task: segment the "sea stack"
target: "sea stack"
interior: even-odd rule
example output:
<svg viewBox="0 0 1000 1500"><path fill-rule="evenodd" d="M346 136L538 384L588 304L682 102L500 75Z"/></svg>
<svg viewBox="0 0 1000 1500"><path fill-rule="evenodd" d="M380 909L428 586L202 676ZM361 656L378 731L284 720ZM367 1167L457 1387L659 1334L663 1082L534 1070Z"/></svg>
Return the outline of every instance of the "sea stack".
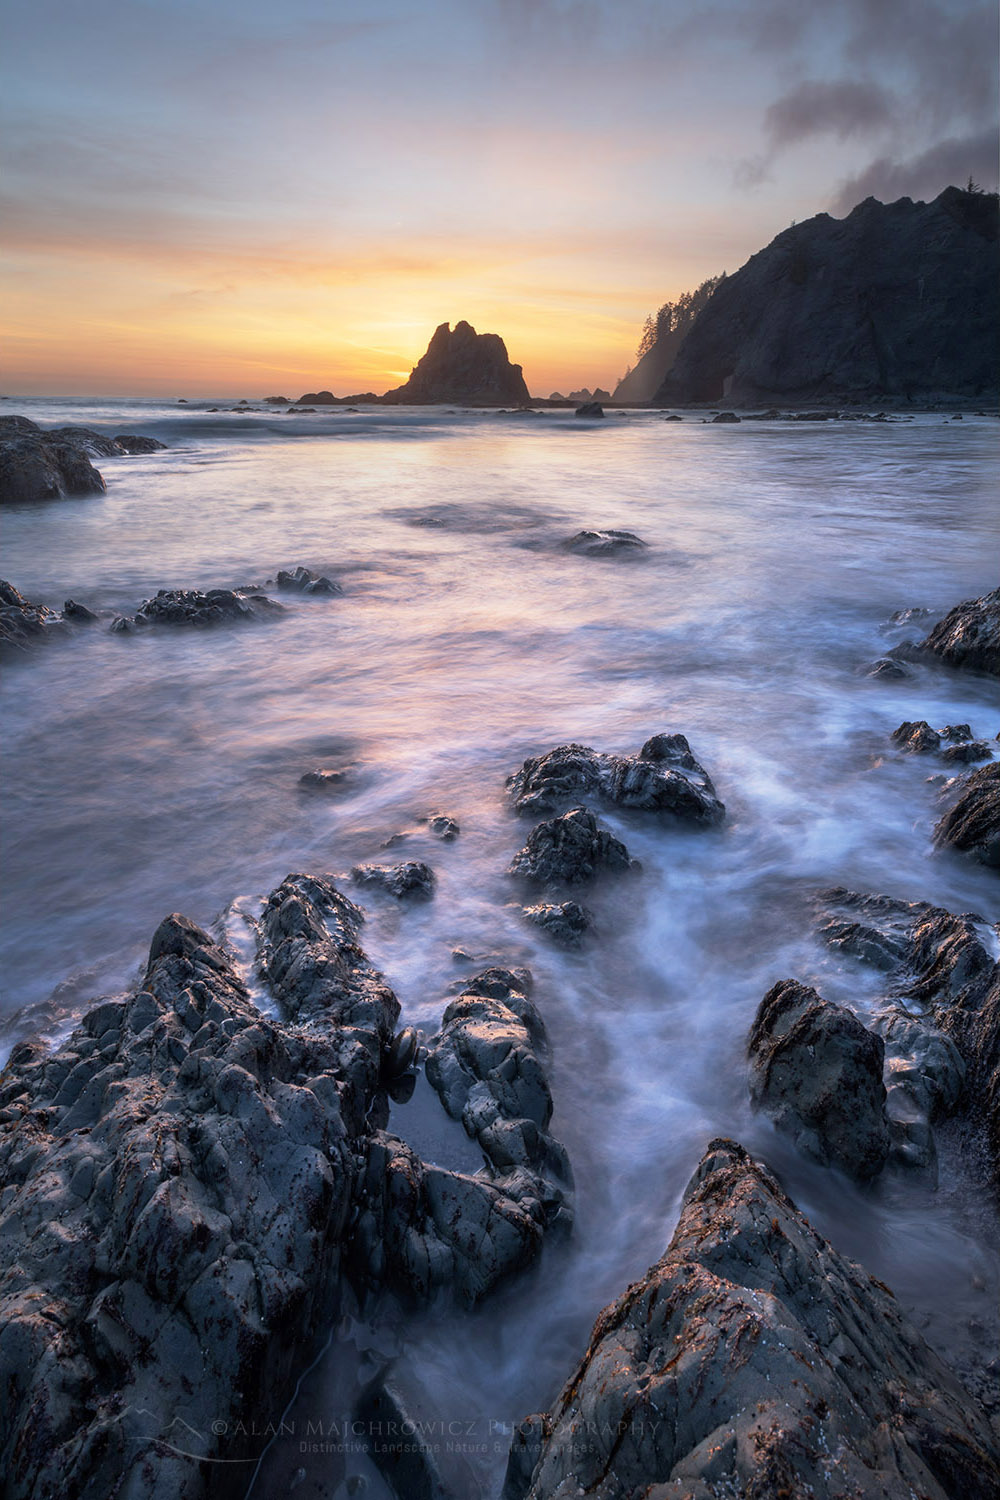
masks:
<svg viewBox="0 0 1000 1500"><path fill-rule="evenodd" d="M447 321L437 328L424 354L403 386L388 392L382 398L387 404L420 404L457 403L465 405L488 405L525 404L531 400L520 365L510 363L503 339L494 333L479 334L467 321L459 321L452 331Z"/></svg>
<svg viewBox="0 0 1000 1500"><path fill-rule="evenodd" d="M822 213L788 229L719 285L687 335L668 374L652 399L655 405L870 399L934 400L942 397L996 399L1000 361L1000 261L997 195L949 187L929 204L904 198L887 206L869 197L841 221Z"/></svg>

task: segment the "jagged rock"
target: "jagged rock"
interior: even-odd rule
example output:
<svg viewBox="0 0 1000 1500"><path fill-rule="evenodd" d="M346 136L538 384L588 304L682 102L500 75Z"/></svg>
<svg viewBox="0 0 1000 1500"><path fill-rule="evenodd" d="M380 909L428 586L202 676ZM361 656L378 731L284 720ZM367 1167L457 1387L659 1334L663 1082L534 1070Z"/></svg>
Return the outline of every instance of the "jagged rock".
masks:
<svg viewBox="0 0 1000 1500"><path fill-rule="evenodd" d="M122 617L114 622L113 629L120 630L151 625L200 627L239 622L248 622L268 618L284 611L284 607L261 593L224 589L213 589L203 593L196 590L160 590L155 597L142 603L135 617Z"/></svg>
<svg viewBox="0 0 1000 1500"><path fill-rule="evenodd" d="M894 1158L904 1164L930 1168L936 1166L936 1151L931 1126L955 1112L964 1091L966 1068L957 1045L949 1036L899 1005L894 1005L873 1018L871 1029L882 1037L885 1048L886 1111L889 1122Z"/></svg>
<svg viewBox="0 0 1000 1500"><path fill-rule="evenodd" d="M787 229L718 286L692 327L652 403L667 406L696 402L748 403L851 396L859 399L885 394L906 398L997 393L1000 364L1000 268L997 245L997 197L949 187L929 204L904 198L886 206L869 197L840 222L824 213Z"/></svg>
<svg viewBox="0 0 1000 1500"><path fill-rule="evenodd" d="M959 604L935 625L917 648L935 655L950 666L982 671L1000 677L1000 587L985 596Z"/></svg>
<svg viewBox="0 0 1000 1500"><path fill-rule="evenodd" d="M436 882L433 870L421 861L406 861L394 866L361 865L351 869L351 878L355 883L364 887L379 889L398 899L430 899L433 895Z"/></svg>
<svg viewBox="0 0 1000 1500"><path fill-rule="evenodd" d="M663 1258L598 1316L586 1354L550 1412L528 1417L515 1431L502 1500L711 1500L734 1496L755 1500L808 1496L813 1500L914 1500L991 1500L1000 1487L1000 1464L995 1435L980 1409L902 1313L891 1292L819 1236L766 1169L730 1140L714 1140L687 1188L678 1225Z"/></svg>
<svg viewBox="0 0 1000 1500"><path fill-rule="evenodd" d="M866 895L839 888L822 894L820 935L837 950L887 970L895 1006L901 1004L922 1026L940 1031L956 1043L968 1074L964 1098L972 1117L982 1123L1000 1188L1000 963L995 962L980 933L981 919L969 914L957 915L924 903L908 903L877 895ZM925 1086L930 1093L938 1086L932 1076Z"/></svg>
<svg viewBox="0 0 1000 1500"><path fill-rule="evenodd" d="M621 530L608 529L599 531L582 530L564 543L565 550L588 556L612 556L633 554L647 549L647 543L632 532Z"/></svg>
<svg viewBox="0 0 1000 1500"><path fill-rule="evenodd" d="M964 742L947 745L941 752L941 759L945 762L951 764L968 764L978 761L989 760L993 759L993 751L989 744L983 740L970 740Z"/></svg>
<svg viewBox="0 0 1000 1500"><path fill-rule="evenodd" d="M347 1230L355 1170L350 1141L365 1134L372 1092L357 1054L336 1035L288 1030L258 1013L224 953L194 924L174 915L156 930L142 987L128 999L100 1002L56 1053L26 1043L14 1050L0 1088L0 1232L5 1270L0 1289L0 1355L6 1375L0 1414L0 1459L10 1500L53 1494L206 1497L218 1470L203 1458L248 1459L258 1446L235 1426L252 1412L288 1399L314 1335L336 1315L340 1242ZM376 1054L391 1025L357 1026Z"/></svg>
<svg viewBox="0 0 1000 1500"><path fill-rule="evenodd" d="M906 753L930 753L939 750L942 736L925 721L904 721L892 734L891 739Z"/></svg>
<svg viewBox="0 0 1000 1500"><path fill-rule="evenodd" d="M523 908L523 913L533 924L542 928L555 940L568 946L576 946L593 926L593 915L585 908L572 900L557 904L539 904Z"/></svg>
<svg viewBox="0 0 1000 1500"><path fill-rule="evenodd" d="M823 1000L816 991L791 979L775 984L762 1001L749 1036L750 1086L752 1101L772 1117L779 1128L791 1134L802 1151L816 1161L834 1166L864 1181L880 1173L888 1157L890 1142L883 1077L884 1045L881 1038L866 1029L851 1011Z"/></svg>
<svg viewBox="0 0 1000 1500"><path fill-rule="evenodd" d="M72 599L67 599L64 603L62 614L65 619L71 619L81 623L91 623L97 621L99 617L94 611Z"/></svg>
<svg viewBox="0 0 1000 1500"><path fill-rule="evenodd" d="M45 606L25 599L13 585L4 580L0 580L0 647L4 652L23 651L36 641L45 637L56 618L54 612Z"/></svg>
<svg viewBox="0 0 1000 1500"><path fill-rule="evenodd" d="M912 675L907 666L892 657L885 656L875 660L864 669L864 674L870 677L888 679L903 679Z"/></svg>
<svg viewBox="0 0 1000 1500"><path fill-rule="evenodd" d="M437 328L424 354L403 386L385 393L381 400L388 404L416 404L459 403L466 405L486 405L529 404L530 397L520 366L511 364L502 338L495 334L478 334L468 322L459 321L453 331L447 322Z"/></svg>
<svg viewBox="0 0 1000 1500"><path fill-rule="evenodd" d="M427 819L427 826L429 831L443 842L453 842L459 835L461 831L460 826L456 820L447 814L431 814Z"/></svg>
<svg viewBox="0 0 1000 1500"><path fill-rule="evenodd" d="M578 406L575 411L575 416L581 418L605 418L605 413L601 404L595 401L585 401L582 405Z"/></svg>
<svg viewBox="0 0 1000 1500"><path fill-rule="evenodd" d="M278 572L275 582L277 587L282 590L311 594L337 595L343 593L342 586L325 576L319 575L301 566L292 571L283 570Z"/></svg>
<svg viewBox="0 0 1000 1500"><path fill-rule="evenodd" d="M539 883L574 884L590 881L601 871L622 871L638 867L623 843L599 825L593 814L582 808L576 808L559 817L539 823L530 833L525 845L513 858L507 873Z"/></svg>
<svg viewBox="0 0 1000 1500"><path fill-rule="evenodd" d="M983 864L993 868L1000 868L1000 763L993 762L974 771L959 783L960 794L956 803L934 828L935 845L970 853Z"/></svg>
<svg viewBox="0 0 1000 1500"><path fill-rule="evenodd" d="M506 782L507 791L517 811L527 815L555 812L590 797L601 803L662 814L699 827L715 827L724 820L725 810L706 771L695 759L683 734L653 736L635 757L603 753L575 743L559 746L540 757L529 758Z"/></svg>

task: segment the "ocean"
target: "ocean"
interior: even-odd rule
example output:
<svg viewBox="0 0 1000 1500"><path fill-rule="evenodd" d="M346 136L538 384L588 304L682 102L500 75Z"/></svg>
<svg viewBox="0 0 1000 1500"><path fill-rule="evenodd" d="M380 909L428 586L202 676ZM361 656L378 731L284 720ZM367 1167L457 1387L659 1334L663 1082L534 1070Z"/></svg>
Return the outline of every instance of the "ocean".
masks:
<svg viewBox="0 0 1000 1500"><path fill-rule="evenodd" d="M291 870L344 876L356 862L427 859L438 877L434 900L410 907L366 894L365 947L400 997L404 1023L432 1032L461 979L491 961L529 965L552 1046L553 1133L568 1147L578 1185L575 1235L471 1318L442 1311L377 1333L349 1317L298 1398L334 1417L344 1404L338 1351L388 1339L435 1420L465 1423L457 1455L485 1494L498 1488L511 1422L551 1402L583 1350L594 1315L666 1249L686 1181L710 1137L729 1133L769 1161L817 1228L889 1284L945 1358L977 1358L996 1336L997 1269L984 1244L996 1221L942 1131L940 1189L890 1173L867 1191L801 1159L748 1104L744 1047L756 1006L775 980L794 976L866 1018L879 998L879 976L830 952L815 935L815 892L836 884L997 918L995 874L931 847L940 794L926 759L896 753L889 735L903 719L969 724L981 739L1000 731L996 682L924 666L902 681L866 677L865 665L957 604L997 586L1000 476L994 418L923 413L883 422L668 422L651 410L582 421L562 409L529 414L433 409L212 412L221 402L5 401L0 411L162 439L165 452L97 462L107 494L4 509L2 574L28 598L58 608L70 597L105 616L8 664L3 675L4 795L1 1051L25 1034L59 1040L93 1000L134 984L158 921L175 910L231 939L252 969L244 917ZM529 828L505 803L504 780L525 758L569 741L630 753L658 732L683 732L728 808L721 831L695 834L612 811L601 819L642 863L641 875L586 890L597 931L578 952L560 949L520 914L527 894L505 870ZM286 613L255 625L114 635L107 625L161 589L256 585L300 564L342 585L336 598L276 594ZM466 1167L471 1144L436 1117L421 1085L411 1105L394 1105L392 1128L435 1161ZM564 543L586 529L627 528L648 545L614 556L577 555ZM345 773L334 796L305 795L298 779L317 767ZM439 811L458 820L460 837L444 845L420 821ZM313 1477L330 1461L321 1453L295 1460ZM894 612L927 608L927 620L892 624ZM349 1459L379 1492L366 1456Z"/></svg>

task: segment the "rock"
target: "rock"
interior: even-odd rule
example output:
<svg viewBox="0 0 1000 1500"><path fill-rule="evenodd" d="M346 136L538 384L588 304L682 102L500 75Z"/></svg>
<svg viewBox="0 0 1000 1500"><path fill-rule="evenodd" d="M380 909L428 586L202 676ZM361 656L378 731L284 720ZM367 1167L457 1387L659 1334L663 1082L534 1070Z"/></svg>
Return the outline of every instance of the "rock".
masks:
<svg viewBox="0 0 1000 1500"><path fill-rule="evenodd" d="M997 394L1000 365L1000 303L996 196L948 188L929 204L904 198L886 206L869 197L839 222L823 213L786 230L717 287L697 318L653 400L654 405L805 400L817 397L863 399L884 394L905 400L950 395Z"/></svg>
<svg viewBox="0 0 1000 1500"><path fill-rule="evenodd" d="M114 442L120 451L128 455L143 455L158 451L165 450L167 445L157 439L147 436L131 434L119 434L114 438Z"/></svg>
<svg viewBox="0 0 1000 1500"><path fill-rule="evenodd" d="M823 1000L815 990L788 979L773 986L761 1003L749 1036L750 1088L754 1104L771 1116L778 1128L790 1133L803 1153L824 1165L833 1165L859 1180L871 1179L883 1169L889 1152L890 1140L883 1082L884 1045L881 1038L866 1029L851 1011Z"/></svg>
<svg viewBox="0 0 1000 1500"><path fill-rule="evenodd" d="M385 393L381 400L388 404L417 404L458 403L470 405L530 404L530 397L520 366L511 364L502 338L495 334L478 334L468 322L459 321L452 332L448 323L441 324L436 330L424 354L403 386Z"/></svg>
<svg viewBox="0 0 1000 1500"><path fill-rule="evenodd" d="M942 739L952 742L971 741L973 737L971 727L968 723L954 725L947 725L940 731Z"/></svg>
<svg viewBox="0 0 1000 1500"><path fill-rule="evenodd" d="M292 571L279 571L275 581L278 588L282 590L311 594L337 595L343 593L342 586L325 576L319 575L301 566Z"/></svg>
<svg viewBox="0 0 1000 1500"><path fill-rule="evenodd" d="M23 651L36 641L45 637L56 617L53 611L43 605L29 601L9 582L0 579L0 647L4 652Z"/></svg>
<svg viewBox="0 0 1000 1500"><path fill-rule="evenodd" d="M337 1314L339 1247L348 1227L355 1170L350 1141L364 1134L372 1097L364 1074L364 1049L344 1046L339 1033L287 1030L258 1012L223 952L193 923L174 915L157 928L142 985L131 997L99 1004L56 1052L25 1044L14 1051L0 1087L0 1232L6 1252L0 1294L0 1354L6 1374L0 1417L0 1455L11 1500L55 1494L206 1497L217 1469L207 1459L252 1461L260 1445L235 1426L248 1412L288 1400L316 1334ZM353 1017L375 1054L392 1033L387 1013L363 1026Z"/></svg>
<svg viewBox="0 0 1000 1500"><path fill-rule="evenodd" d="M351 878L356 884L369 888L377 888L398 899L430 899L433 895L436 882L433 870L424 863L417 861L406 861L394 866L363 865L354 867L351 871Z"/></svg>
<svg viewBox="0 0 1000 1500"><path fill-rule="evenodd" d="M155 597L144 602L132 621L127 617L117 621L112 628L118 630L152 625L201 627L266 619L284 611L284 607L263 594L225 589L213 589L203 593L196 590L160 590Z"/></svg>
<svg viewBox="0 0 1000 1500"><path fill-rule="evenodd" d="M331 391L325 390L304 394L294 405L299 406L310 406L339 404L339 398L335 397Z"/></svg>
<svg viewBox="0 0 1000 1500"><path fill-rule="evenodd" d="M992 868L1000 868L1000 763L993 762L976 770L959 782L960 795L951 810L944 815L935 827L934 840L936 846L970 853L982 863Z"/></svg>
<svg viewBox="0 0 1000 1500"><path fill-rule="evenodd" d="M605 413L602 406L599 402L591 401L585 401L582 405L578 406L575 411L575 416L579 418L605 418Z"/></svg>
<svg viewBox="0 0 1000 1500"><path fill-rule="evenodd" d="M892 1005L872 1020L872 1030L882 1037L885 1047L886 1108L895 1160L907 1165L933 1168L936 1164L936 1153L931 1125L955 1112L964 1092L966 1068L956 1043L944 1033L899 1005Z"/></svg>
<svg viewBox="0 0 1000 1500"><path fill-rule="evenodd" d="M1000 968L981 935L982 920L971 914L957 915L925 903L906 903L879 895L866 895L839 888L822 894L820 935L831 945L865 962L872 962L873 940L879 944L874 961L888 972L887 987L893 996L889 1015L900 1005L929 1032L941 1032L956 1044L968 1074L964 1100L973 1119L982 1125L993 1162L996 1183L1000 1190ZM947 1100L949 1090L930 1074L923 1088L929 1098L937 1088Z"/></svg>
<svg viewBox="0 0 1000 1500"><path fill-rule="evenodd" d="M950 764L966 764L978 761L989 760L993 759L993 751L989 744L983 740L969 740L964 742L948 745L941 752L941 759Z"/></svg>
<svg viewBox="0 0 1000 1500"><path fill-rule="evenodd" d="M646 549L648 544L632 532L620 530L609 529L600 531L582 530L566 541L564 545L565 550L588 556L629 555Z"/></svg>
<svg viewBox="0 0 1000 1500"><path fill-rule="evenodd" d="M71 599L67 599L64 603L62 614L65 619L71 619L81 623L91 623L97 621L99 616L87 607Z"/></svg>
<svg viewBox="0 0 1000 1500"><path fill-rule="evenodd" d="M898 660L891 657L884 656L875 660L864 669L865 675L876 678L893 679L904 679L912 675L908 667Z"/></svg>
<svg viewBox="0 0 1000 1500"><path fill-rule="evenodd" d="M429 816L426 821L428 829L432 834L443 842L453 842L459 835L461 831L460 826L456 820L448 815L437 813Z"/></svg>
<svg viewBox="0 0 1000 1500"><path fill-rule="evenodd" d="M273 405L288 405L292 404L291 399L283 396L274 395L263 397L264 404Z"/></svg>
<svg viewBox="0 0 1000 1500"><path fill-rule="evenodd" d="M523 913L532 923L546 931L554 940L568 946L576 946L593 926L593 915L585 908L572 900L557 904L541 904L523 908Z"/></svg>
<svg viewBox="0 0 1000 1500"><path fill-rule="evenodd" d="M559 746L542 756L526 759L519 771L507 778L506 788L517 812L527 815L557 812L569 805L590 798L604 804L652 812L703 828L719 826L726 812L705 769L696 761L684 735L656 735L645 744L637 756L606 754L575 743Z"/></svg>
<svg viewBox="0 0 1000 1500"><path fill-rule="evenodd" d="M924 721L904 721L892 734L891 739L906 753L930 753L939 750L941 742L941 735L935 731Z"/></svg>
<svg viewBox="0 0 1000 1500"><path fill-rule="evenodd" d="M343 791L350 778L346 771L339 769L328 769L318 768L302 775L299 779L298 785L305 790L323 792L338 792Z"/></svg>
<svg viewBox="0 0 1000 1500"><path fill-rule="evenodd" d="M559 817L538 824L529 835L525 846L514 856L507 873L538 883L575 884L589 881L602 871L621 871L639 868L638 863L631 858L625 845L605 829L599 827L593 814L583 808L576 808Z"/></svg>
<svg viewBox="0 0 1000 1500"><path fill-rule="evenodd" d="M69 425L43 431L43 438L49 442L62 443L79 448L93 456L107 458L119 456L122 451L118 446L114 438L83 427Z"/></svg>
<svg viewBox="0 0 1000 1500"><path fill-rule="evenodd" d="M106 488L103 478L93 466L84 449L66 442L52 441L43 433L0 439L0 503L24 503L104 492Z"/></svg>
<svg viewBox="0 0 1000 1500"><path fill-rule="evenodd" d="M986 595L959 604L935 625L919 645L919 650L933 654L950 666L981 671L1000 678L1000 587Z"/></svg>
<svg viewBox="0 0 1000 1500"><path fill-rule="evenodd" d="M717 413L712 419L712 424L729 423L737 423L741 420L734 412L728 411Z"/></svg>
<svg viewBox="0 0 1000 1500"><path fill-rule="evenodd" d="M700 1163L685 1194L679 1223L663 1258L598 1316L587 1351L550 1412L529 1417L515 1430L502 1500L710 1500L736 1496L754 1500L809 1496L813 1500L914 1500L989 1500L1000 1487L1000 1463L995 1436L983 1413L901 1311L892 1293L818 1235L769 1172L733 1141L714 1140Z"/></svg>

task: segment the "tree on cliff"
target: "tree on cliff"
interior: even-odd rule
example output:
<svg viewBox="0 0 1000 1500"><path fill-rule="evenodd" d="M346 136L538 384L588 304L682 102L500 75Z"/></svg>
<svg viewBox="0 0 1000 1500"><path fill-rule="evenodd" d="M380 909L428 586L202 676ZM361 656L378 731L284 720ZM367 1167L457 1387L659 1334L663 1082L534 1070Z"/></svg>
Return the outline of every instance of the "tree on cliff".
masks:
<svg viewBox="0 0 1000 1500"><path fill-rule="evenodd" d="M639 360L660 342L673 335L671 342L678 346L682 338L717 288L726 277L723 271L720 275L707 279L692 292L682 293L675 302L666 301L657 311L646 318L636 355Z"/></svg>

